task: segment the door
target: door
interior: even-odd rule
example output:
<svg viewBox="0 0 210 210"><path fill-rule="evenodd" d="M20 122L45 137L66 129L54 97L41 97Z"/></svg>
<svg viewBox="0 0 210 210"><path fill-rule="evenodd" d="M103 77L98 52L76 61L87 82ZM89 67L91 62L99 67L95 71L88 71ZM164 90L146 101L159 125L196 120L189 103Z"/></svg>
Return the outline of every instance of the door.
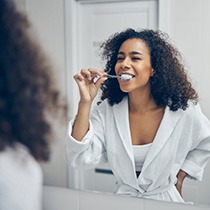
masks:
<svg viewBox="0 0 210 210"><path fill-rule="evenodd" d="M98 55L100 44L114 33L119 32L127 28L135 28L133 29L143 28L158 29L158 4L157 0L138 1L116 2L109 2L100 3L103 1L98 1L98 3L90 3L84 0L76 3L76 13L77 17L76 21L77 27L76 37L77 37L76 43L77 51L77 65L78 71L82 68L94 68L103 69L103 62L102 64ZM69 186L85 190L89 190L107 192L113 192L115 187L116 181L110 169L108 163L107 165L96 168L92 170L80 171L73 172L71 167L69 171L69 176L70 184L74 179L74 186ZM77 108L77 97L75 97L75 105L72 106Z"/></svg>
<svg viewBox="0 0 210 210"><path fill-rule="evenodd" d="M157 29L158 16L157 13L157 0L149 0L145 1L136 1L105 3L80 3L78 10L78 32L79 38L78 42L79 48L79 60L78 60L80 67L90 67L101 68L100 58L97 55L98 50L102 42L114 33L119 32L127 28L148 28Z"/></svg>

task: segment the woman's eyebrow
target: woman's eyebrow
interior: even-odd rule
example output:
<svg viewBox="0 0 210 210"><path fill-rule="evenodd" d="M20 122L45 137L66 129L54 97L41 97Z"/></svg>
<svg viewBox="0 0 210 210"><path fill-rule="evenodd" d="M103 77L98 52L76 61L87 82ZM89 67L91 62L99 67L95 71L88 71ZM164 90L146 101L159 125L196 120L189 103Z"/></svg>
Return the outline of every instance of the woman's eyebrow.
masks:
<svg viewBox="0 0 210 210"><path fill-rule="evenodd" d="M128 53L132 55L135 54L142 55L143 53L139 51L133 51L130 53Z"/></svg>
<svg viewBox="0 0 210 210"><path fill-rule="evenodd" d="M139 55L143 55L143 53L139 51L133 51L128 54L132 55L137 54ZM119 53L118 51L118 55L125 55L125 53L120 51Z"/></svg>

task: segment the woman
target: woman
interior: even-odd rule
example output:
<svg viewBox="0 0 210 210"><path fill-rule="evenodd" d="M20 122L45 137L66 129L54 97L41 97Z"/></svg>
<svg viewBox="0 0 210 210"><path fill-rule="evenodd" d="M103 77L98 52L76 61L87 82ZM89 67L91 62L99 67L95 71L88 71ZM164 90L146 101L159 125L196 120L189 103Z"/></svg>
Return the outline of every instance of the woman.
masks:
<svg viewBox="0 0 210 210"><path fill-rule="evenodd" d="M170 44L165 34L158 31L148 30L136 31L132 29L127 30L116 34L103 44L103 56L107 60L105 72L93 69L83 69L74 76L79 88L80 96L77 115L74 120L70 122L67 146L67 156L75 167L86 168L94 167L108 161L112 170L118 181L118 188L116 193L167 201L184 202L181 193L183 180L187 176L201 181L204 168L210 155L210 124L208 120L202 113L198 101L198 96L187 77L179 52ZM92 103L102 83L102 92L101 103L93 109L90 121L89 117ZM108 79L103 75L108 74L117 75L118 79ZM93 78L99 74L97 81Z"/></svg>
<svg viewBox="0 0 210 210"><path fill-rule="evenodd" d="M30 36L29 31L30 25L26 17L16 10L15 4L7 0L1 0L0 3L0 209L31 210L38 210L42 209L42 172L38 161L48 161L50 154L50 134L51 128L46 116L49 116L50 112L59 113L63 108L58 92L54 86L54 82L52 76L52 70L48 63L39 46Z"/></svg>

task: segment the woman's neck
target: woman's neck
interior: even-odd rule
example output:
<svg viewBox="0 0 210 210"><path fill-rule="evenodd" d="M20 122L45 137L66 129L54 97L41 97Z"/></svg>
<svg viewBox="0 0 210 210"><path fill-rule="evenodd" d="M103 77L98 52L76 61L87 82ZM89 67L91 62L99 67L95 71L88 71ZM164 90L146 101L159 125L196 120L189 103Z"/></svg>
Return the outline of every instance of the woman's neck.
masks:
<svg viewBox="0 0 210 210"><path fill-rule="evenodd" d="M153 110L157 108L157 105L155 101L151 96L150 92L144 92L140 93L140 92L138 93L129 93L129 110L130 112L134 112L145 113L145 112Z"/></svg>

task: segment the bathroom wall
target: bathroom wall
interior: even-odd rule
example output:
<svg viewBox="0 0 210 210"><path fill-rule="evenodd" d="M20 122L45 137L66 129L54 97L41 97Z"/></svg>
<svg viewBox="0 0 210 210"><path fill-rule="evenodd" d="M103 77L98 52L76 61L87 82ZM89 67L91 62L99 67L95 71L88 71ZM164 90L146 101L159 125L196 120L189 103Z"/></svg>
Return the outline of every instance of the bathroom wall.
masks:
<svg viewBox="0 0 210 210"><path fill-rule="evenodd" d="M51 63L55 73L55 76L57 80L59 89L64 96L67 96L66 90L66 86L67 78L66 80L65 49L65 31L64 8L64 1L62 0L14 0L19 6L21 10L25 11L29 18L32 24L32 33L35 38L39 40ZM53 132L52 139L52 152L50 161L46 163L42 163L42 166L44 174L44 183L48 185L63 186L67 186L67 167L65 162L64 153L64 147L66 134L66 130L67 124L52 119Z"/></svg>
<svg viewBox="0 0 210 210"><path fill-rule="evenodd" d="M200 102L202 106L204 112L210 120L210 100L209 93L210 85L209 81L210 71L210 58L209 60L210 52L209 53L210 45L210 29L209 25L210 19L210 0L168 0L171 2L170 7L170 24L169 33L174 42L183 54L186 60L188 66L189 72L198 91L200 95Z"/></svg>

